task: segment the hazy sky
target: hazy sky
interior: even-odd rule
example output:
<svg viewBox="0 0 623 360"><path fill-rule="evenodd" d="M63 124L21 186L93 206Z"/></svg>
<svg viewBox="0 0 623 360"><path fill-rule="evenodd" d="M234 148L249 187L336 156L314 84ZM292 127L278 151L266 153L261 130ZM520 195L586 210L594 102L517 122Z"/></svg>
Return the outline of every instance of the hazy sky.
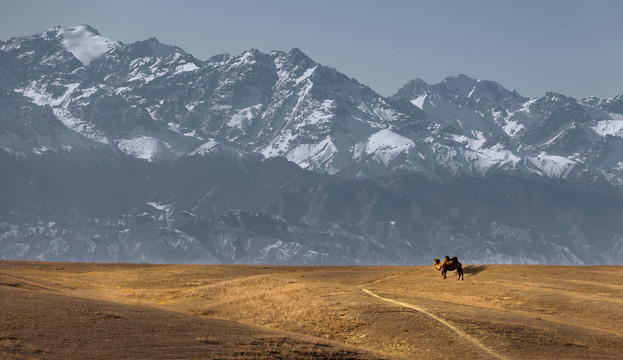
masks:
<svg viewBox="0 0 623 360"><path fill-rule="evenodd" d="M566 0L414 1L317 0L211 1L105 0L98 1L74 0L0 0L0 40L7 41L10 37L37 33L57 24L70 25L89 24L104 36L128 43L156 36L161 42L179 46L202 61L222 52L236 55L254 47L265 52L298 47L315 61L335 68L369 86L384 96L392 95L409 80L418 77L430 83L437 83L445 77L462 73L472 77L493 80L528 97L538 97L552 91L579 98L592 95L609 98L623 93L623 0Z"/></svg>

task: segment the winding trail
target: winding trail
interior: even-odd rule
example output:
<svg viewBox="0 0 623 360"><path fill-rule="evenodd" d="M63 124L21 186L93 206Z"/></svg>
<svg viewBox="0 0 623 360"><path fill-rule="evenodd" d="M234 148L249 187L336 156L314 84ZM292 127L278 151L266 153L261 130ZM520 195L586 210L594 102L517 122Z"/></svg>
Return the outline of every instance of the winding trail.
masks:
<svg viewBox="0 0 623 360"><path fill-rule="evenodd" d="M455 326L449 323L445 320L428 311L427 310L416 305L411 304L383 297L373 292L365 287L397 276L400 274L394 274L366 284L364 284L359 286L363 292L373 297L386 302L403 307L410 308L428 316L444 325L469 342L476 347L488 353L496 358L506 360L507 358L497 353L492 349L482 343L477 339L467 334Z"/></svg>

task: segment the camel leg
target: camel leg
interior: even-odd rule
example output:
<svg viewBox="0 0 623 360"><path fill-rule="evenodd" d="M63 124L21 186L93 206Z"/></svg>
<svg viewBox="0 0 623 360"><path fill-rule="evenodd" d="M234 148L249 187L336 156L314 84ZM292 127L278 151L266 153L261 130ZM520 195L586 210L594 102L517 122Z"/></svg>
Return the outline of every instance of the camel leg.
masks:
<svg viewBox="0 0 623 360"><path fill-rule="evenodd" d="M457 281L458 280L464 280L463 275L463 271L462 266L460 263L458 267L457 266L457 270L459 274Z"/></svg>

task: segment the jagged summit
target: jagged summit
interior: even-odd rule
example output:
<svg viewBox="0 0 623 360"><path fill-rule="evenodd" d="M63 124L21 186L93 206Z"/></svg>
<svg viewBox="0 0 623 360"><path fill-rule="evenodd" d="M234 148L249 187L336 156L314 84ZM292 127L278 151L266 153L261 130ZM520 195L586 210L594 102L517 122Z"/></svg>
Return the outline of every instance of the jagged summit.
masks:
<svg viewBox="0 0 623 360"><path fill-rule="evenodd" d="M169 45L161 43L156 37L152 37L147 40L138 41L130 45L132 49L137 55L159 57L166 57L170 55L177 54L183 55L187 54L184 50L176 46Z"/></svg>
<svg viewBox="0 0 623 360"><path fill-rule="evenodd" d="M64 30L71 30L75 31L75 30L88 32L97 35L101 36L100 32L98 30L87 24L82 24L77 26L57 25L58 30L59 29Z"/></svg>
<svg viewBox="0 0 623 360"><path fill-rule="evenodd" d="M309 56L302 51L301 49L297 48L292 48L288 53L288 57L289 57L292 59L300 60L304 60L309 59Z"/></svg>
<svg viewBox="0 0 623 360"><path fill-rule="evenodd" d="M154 55L158 57L165 57L176 53L185 54L187 53L184 50L176 46L169 45L161 43L157 38L151 37L146 41L148 45L151 49Z"/></svg>
<svg viewBox="0 0 623 360"><path fill-rule="evenodd" d="M473 97L475 91L480 90L484 88L488 88L493 91L500 90L506 90L494 82L486 81L479 79L475 79L463 74L459 74L458 76L451 76L444 79L438 86L449 92L449 93L463 97Z"/></svg>
<svg viewBox="0 0 623 360"><path fill-rule="evenodd" d="M426 93L429 89L430 85L422 79L417 78L409 81L394 94L391 98L404 98L411 99L416 98Z"/></svg>
<svg viewBox="0 0 623 360"><path fill-rule="evenodd" d="M582 102L588 105L594 106L599 108L603 110L619 114L623 114L623 95L619 95L612 98L604 99L599 98L595 97L589 97L582 100Z"/></svg>
<svg viewBox="0 0 623 360"><path fill-rule="evenodd" d="M575 98L551 91L549 91L542 97L539 99L544 99L544 101L555 102L568 102L566 103L573 102L578 102Z"/></svg>
<svg viewBox="0 0 623 360"><path fill-rule="evenodd" d="M431 85L420 79L415 79L408 82L392 97L414 99L419 98L427 94L430 96L437 97L446 101L462 105L473 104L479 104L481 110L485 110L491 105L496 106L511 107L527 101L529 99L522 96L514 90L509 90L494 81L475 79L463 74L455 76L450 76L446 78L439 83Z"/></svg>
<svg viewBox="0 0 623 360"><path fill-rule="evenodd" d="M286 60L293 63L301 63L316 64L310 57L298 48L294 48L287 52L278 50L274 50L270 52L270 56L276 59L281 59L281 61Z"/></svg>
<svg viewBox="0 0 623 360"><path fill-rule="evenodd" d="M60 25L56 27L58 34L62 39L62 45L86 66L94 59L117 46L117 42L108 38L101 36L98 31L87 25L73 26L66 26Z"/></svg>

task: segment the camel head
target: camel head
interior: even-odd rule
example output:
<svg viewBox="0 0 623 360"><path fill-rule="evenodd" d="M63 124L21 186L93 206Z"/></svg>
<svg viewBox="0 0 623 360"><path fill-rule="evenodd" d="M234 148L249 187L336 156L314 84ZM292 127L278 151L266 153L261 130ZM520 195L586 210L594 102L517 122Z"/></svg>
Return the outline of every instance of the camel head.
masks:
<svg viewBox="0 0 623 360"><path fill-rule="evenodd" d="M440 261L436 256L433 261L433 265L434 267L437 271L441 270L442 265L441 267Z"/></svg>

